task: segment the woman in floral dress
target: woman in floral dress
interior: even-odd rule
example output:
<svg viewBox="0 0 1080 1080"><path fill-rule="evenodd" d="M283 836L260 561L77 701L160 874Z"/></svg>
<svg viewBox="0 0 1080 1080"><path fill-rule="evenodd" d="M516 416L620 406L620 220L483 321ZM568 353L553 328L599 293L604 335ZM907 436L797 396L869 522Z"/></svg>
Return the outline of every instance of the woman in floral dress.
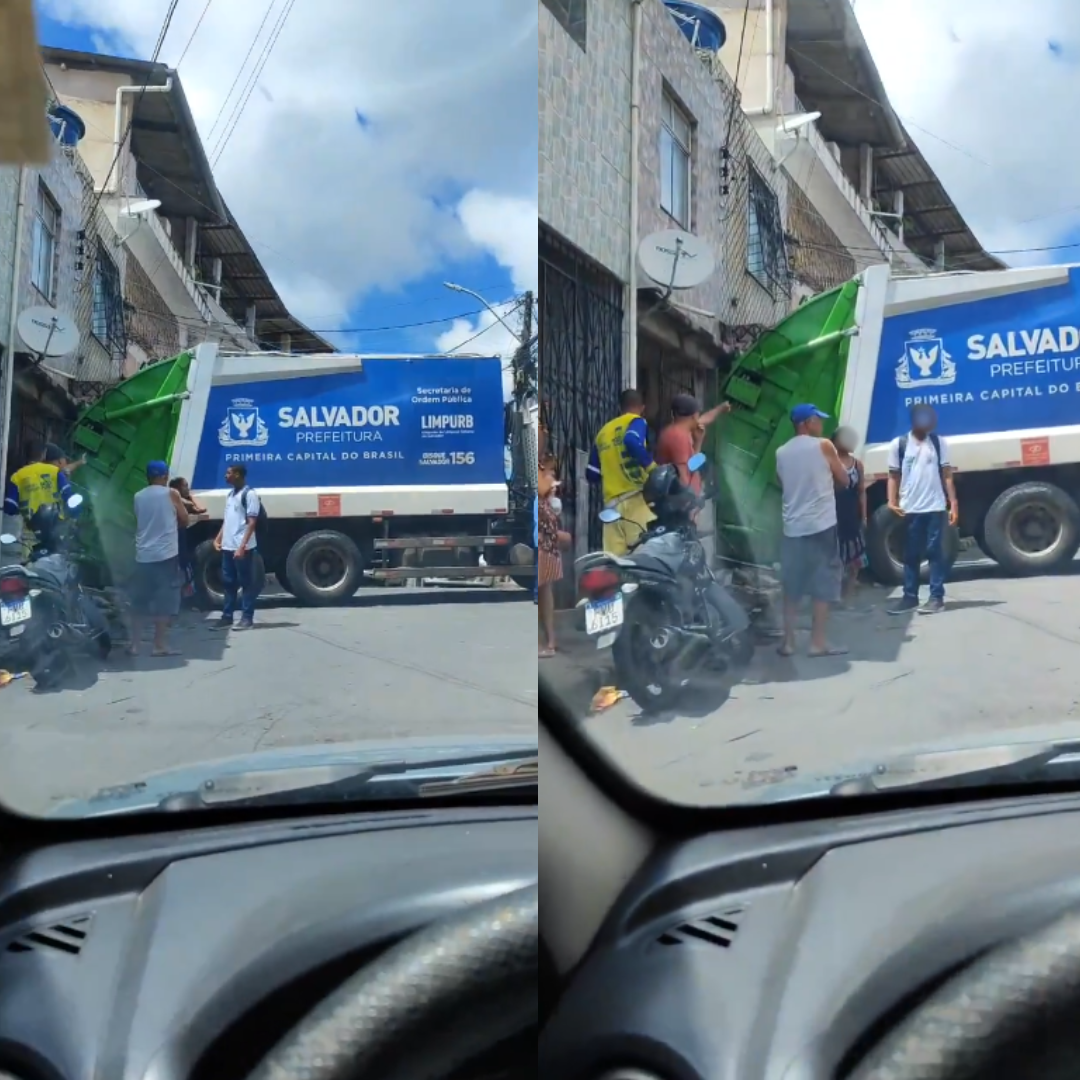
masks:
<svg viewBox="0 0 1080 1080"><path fill-rule="evenodd" d="M556 652L554 597L554 584L563 577L561 548L569 545L570 535L559 529L559 513L555 501L558 482L555 476L554 461L549 458L540 464L539 475L537 512L538 522L538 608L540 639L539 658L551 658Z"/></svg>

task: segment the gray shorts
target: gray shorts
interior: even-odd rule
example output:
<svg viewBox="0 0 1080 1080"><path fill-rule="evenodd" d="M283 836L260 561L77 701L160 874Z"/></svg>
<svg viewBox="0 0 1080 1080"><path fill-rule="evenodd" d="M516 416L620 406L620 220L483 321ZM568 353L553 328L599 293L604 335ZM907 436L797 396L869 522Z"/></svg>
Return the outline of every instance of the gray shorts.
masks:
<svg viewBox="0 0 1080 1080"><path fill-rule="evenodd" d="M172 618L179 614L180 608L182 581L179 559L175 557L163 561L136 564L133 581L132 602L136 613L149 618Z"/></svg>
<svg viewBox="0 0 1080 1080"><path fill-rule="evenodd" d="M810 596L813 601L832 603L840 599L843 576L843 567L839 548L837 528L833 527L818 533L800 537L783 536L781 548L781 582L784 594L788 600L798 601Z"/></svg>

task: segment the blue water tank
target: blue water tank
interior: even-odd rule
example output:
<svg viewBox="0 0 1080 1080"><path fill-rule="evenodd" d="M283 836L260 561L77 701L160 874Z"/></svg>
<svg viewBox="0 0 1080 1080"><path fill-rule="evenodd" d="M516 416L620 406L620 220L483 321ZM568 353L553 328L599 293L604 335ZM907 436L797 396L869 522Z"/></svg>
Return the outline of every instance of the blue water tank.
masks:
<svg viewBox="0 0 1080 1080"><path fill-rule="evenodd" d="M53 104L48 111L48 121L54 136L62 146L73 147L77 145L85 135L86 130L85 125L81 118L74 110L59 104Z"/></svg>
<svg viewBox="0 0 1080 1080"><path fill-rule="evenodd" d="M711 52L718 52L725 44L727 36L724 24L717 14L701 5L683 0L664 0L665 5L672 13L678 26L695 47Z"/></svg>

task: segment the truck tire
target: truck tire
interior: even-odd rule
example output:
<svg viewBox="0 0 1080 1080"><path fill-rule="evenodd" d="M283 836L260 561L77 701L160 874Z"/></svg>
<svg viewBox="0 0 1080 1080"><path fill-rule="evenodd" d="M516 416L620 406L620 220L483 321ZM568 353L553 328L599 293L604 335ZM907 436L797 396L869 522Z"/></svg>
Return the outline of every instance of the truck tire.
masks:
<svg viewBox="0 0 1080 1080"><path fill-rule="evenodd" d="M1072 562L1080 548L1080 509L1073 497L1056 485L1037 481L1018 484L1004 491L992 504L984 519L984 531L988 554L1007 572L1017 575L1044 573Z"/></svg>
<svg viewBox="0 0 1080 1080"><path fill-rule="evenodd" d="M363 557L357 544L343 533L329 530L320 530L303 535L290 549L286 562L286 576L293 594L301 603L312 606L329 606L351 598L360 586L363 573Z"/></svg>
<svg viewBox="0 0 1080 1080"><path fill-rule="evenodd" d="M881 584L893 587L903 584L904 519L893 513L886 505L882 505L871 516L867 532L867 555L871 575ZM947 526L943 540L947 568L951 568L959 555L960 547L959 530L953 526ZM928 577L928 565L924 560L921 577L924 582Z"/></svg>
<svg viewBox="0 0 1080 1080"><path fill-rule="evenodd" d="M221 553L214 550L213 540L206 540L198 545L193 553L194 586L197 597L203 604L213 610L221 607L224 601L224 592L221 580ZM266 583L266 571L262 557L256 552L254 556L255 562L255 584L258 595L263 593Z"/></svg>

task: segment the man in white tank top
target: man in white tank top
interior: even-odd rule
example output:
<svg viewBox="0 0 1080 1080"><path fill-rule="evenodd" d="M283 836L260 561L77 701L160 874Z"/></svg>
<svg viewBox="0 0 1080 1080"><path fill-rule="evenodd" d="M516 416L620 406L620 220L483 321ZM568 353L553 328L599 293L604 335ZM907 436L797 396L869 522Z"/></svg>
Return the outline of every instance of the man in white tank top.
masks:
<svg viewBox="0 0 1080 1080"><path fill-rule="evenodd" d="M812 630L808 655L814 657L846 655L847 648L829 645L826 634L830 606L840 599L843 575L837 530L836 487L847 487L848 476L832 442L823 438L822 420L828 416L811 403L793 407L790 416L796 435L776 453L777 472L782 491L783 535L781 546L781 581L784 597L784 639L779 651L782 656L793 656L796 643L796 621L801 602L808 597L812 600Z"/></svg>
<svg viewBox="0 0 1080 1080"><path fill-rule="evenodd" d="M179 559L179 529L187 526L189 517L178 492L168 486L169 470L166 462L156 461L147 465L147 487L135 494L134 507L136 520L135 567L132 594L133 609L129 655L135 656L139 654L144 620L152 619L155 630L152 656L161 657L178 655L169 647L168 634L172 620L179 614L182 580Z"/></svg>

